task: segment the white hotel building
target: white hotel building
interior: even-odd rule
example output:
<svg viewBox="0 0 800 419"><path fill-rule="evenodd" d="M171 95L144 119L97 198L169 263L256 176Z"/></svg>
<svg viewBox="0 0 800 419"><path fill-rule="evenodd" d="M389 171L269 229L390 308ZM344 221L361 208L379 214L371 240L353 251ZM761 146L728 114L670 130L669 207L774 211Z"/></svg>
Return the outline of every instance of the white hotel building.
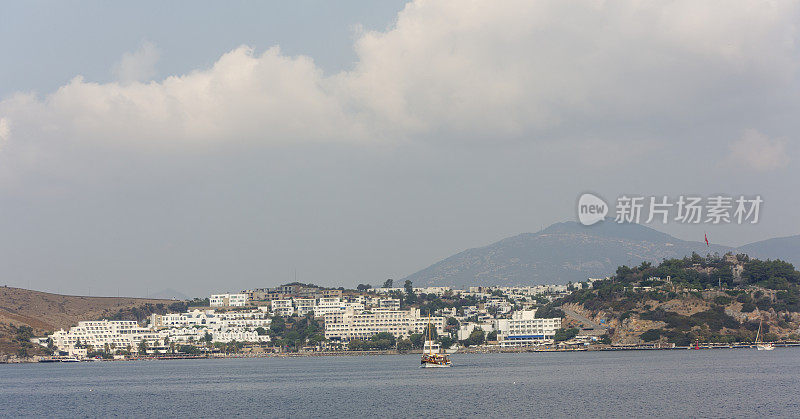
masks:
<svg viewBox="0 0 800 419"><path fill-rule="evenodd" d="M150 346L160 338L154 330L140 327L136 321L117 321L101 320L99 321L82 321L68 331L60 330L54 333L50 337L57 348L65 351L74 349L79 340L82 345L91 346L96 350L103 350L106 344L118 350L126 349L130 346L131 350L136 351L140 342L144 339Z"/></svg>
<svg viewBox="0 0 800 419"><path fill-rule="evenodd" d="M497 323L498 339L501 347L522 346L527 346L548 343L552 340L556 332L561 326L561 318L535 318L535 314L536 310L514 311L511 319L498 319Z"/></svg>
<svg viewBox="0 0 800 419"><path fill-rule="evenodd" d="M341 311L332 312L324 315L325 327L325 338L334 341L347 342L354 339L368 339L377 333L386 332L390 333L397 338L404 338L414 333L422 333L428 324L428 317L421 317L418 308L404 311L397 310L375 309L370 312L362 312L349 308ZM445 324L445 317L431 317L430 322L439 334L443 333Z"/></svg>
<svg viewBox="0 0 800 419"><path fill-rule="evenodd" d="M247 294L214 294L210 296L209 303L210 307L241 307L247 305Z"/></svg>

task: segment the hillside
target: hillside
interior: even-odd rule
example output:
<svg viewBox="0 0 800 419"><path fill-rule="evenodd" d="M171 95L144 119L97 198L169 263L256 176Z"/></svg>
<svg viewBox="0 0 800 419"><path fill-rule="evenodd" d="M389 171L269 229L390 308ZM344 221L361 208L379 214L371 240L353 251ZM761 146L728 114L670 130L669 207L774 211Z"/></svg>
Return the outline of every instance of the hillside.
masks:
<svg viewBox="0 0 800 419"><path fill-rule="evenodd" d="M40 336L62 328L67 328L82 320L103 318L130 319L138 320L151 312L166 312L171 304L176 304L174 300L109 297L94 297L61 295L4 286L0 288L0 355L16 354L22 342L14 338L21 327L30 327L30 333Z"/></svg>
<svg viewBox="0 0 800 419"><path fill-rule="evenodd" d="M463 288L472 285L528 285L562 283L582 281L589 277L604 277L612 273L619 266L625 264L637 264L643 261L657 262L665 258L681 257L696 252L703 254L710 252L724 253L732 249L724 246L712 245L709 249L704 243L684 241L641 225L604 222L587 227L574 222L563 222L551 226L537 233L526 233L505 239L481 248L470 249L447 258L405 278L420 286L433 285Z"/></svg>
<svg viewBox="0 0 800 419"><path fill-rule="evenodd" d="M618 265L637 265L643 261L656 263L669 258L680 258L696 252L702 255L710 253L742 252L763 258L778 258L800 264L800 236L753 243L738 249L731 247L713 244L709 247L703 242L682 240L639 224L619 224L608 220L588 227L574 222L557 223L537 233L526 233L504 239L484 247L466 250L436 263L405 278L418 286L447 286L463 288L473 285L530 285L575 282L585 280L589 277L605 277L613 273Z"/></svg>
<svg viewBox="0 0 800 419"><path fill-rule="evenodd" d="M780 261L762 261L744 256L711 257L703 258L698 255L688 258L667 260L657 266L645 264L635 267L620 267L610 280L596 282L593 289L581 289L544 307L543 312L577 313L595 323L603 324L614 343L633 344L644 342L656 342L686 346L697 340L704 342L753 342L760 320L764 326L764 340L800 340L800 275L791 264Z"/></svg>
<svg viewBox="0 0 800 419"><path fill-rule="evenodd" d="M743 246L736 251L738 252L745 253L753 257L762 258L781 259L792 263L796 266L800 266L800 235L795 236L776 238L760 241Z"/></svg>

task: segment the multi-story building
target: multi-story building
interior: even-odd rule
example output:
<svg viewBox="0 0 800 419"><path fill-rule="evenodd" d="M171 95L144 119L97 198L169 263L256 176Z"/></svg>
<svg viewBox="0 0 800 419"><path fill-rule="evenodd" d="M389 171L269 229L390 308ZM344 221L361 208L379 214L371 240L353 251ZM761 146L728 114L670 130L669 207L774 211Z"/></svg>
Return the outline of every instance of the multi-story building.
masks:
<svg viewBox="0 0 800 419"><path fill-rule="evenodd" d="M480 323L466 322L461 324L457 332L457 340L466 340L470 335L476 328L482 330L486 334L487 334L495 330L495 326L494 323Z"/></svg>
<svg viewBox="0 0 800 419"><path fill-rule="evenodd" d="M497 323L498 339L501 347L516 346L526 346L547 343L552 340L556 332L561 326L561 318L535 318L535 314L536 310L514 311L511 319L498 319Z"/></svg>
<svg viewBox="0 0 800 419"><path fill-rule="evenodd" d="M286 317L291 316L294 312L294 308L291 299L284 299L280 300L272 300L271 303L272 312L276 315Z"/></svg>
<svg viewBox="0 0 800 419"><path fill-rule="evenodd" d="M308 314L313 314L316 304L316 299L312 298L298 298L294 300L294 304L296 311L299 316L305 316Z"/></svg>
<svg viewBox="0 0 800 419"><path fill-rule="evenodd" d="M322 317L327 314L330 313L343 311L345 308L345 303L342 302L340 298L329 297L327 298L320 298L314 310L314 317Z"/></svg>
<svg viewBox="0 0 800 419"><path fill-rule="evenodd" d="M239 307L247 305L247 294L242 293L240 294L214 294L210 296L210 307Z"/></svg>
<svg viewBox="0 0 800 419"><path fill-rule="evenodd" d="M378 303L378 307L384 309L395 310L399 310L400 308L400 300L398 299L381 299Z"/></svg>
<svg viewBox="0 0 800 419"><path fill-rule="evenodd" d="M342 290L336 289L326 289L322 290L322 298L334 298L341 299L343 294Z"/></svg>
<svg viewBox="0 0 800 419"><path fill-rule="evenodd" d="M423 288L414 288L414 292L418 294L422 293L427 294L434 294L439 297L443 296L446 292L451 291L451 287L427 287Z"/></svg>
<svg viewBox="0 0 800 419"><path fill-rule="evenodd" d="M153 330L140 327L136 321L117 321L101 320L99 321L82 321L68 331L60 330L50 336L54 344L59 350L66 351L76 348L76 345L87 347L91 346L95 350L103 350L107 348L114 350L129 349L137 352L139 343L144 340L149 345L156 343L158 336Z"/></svg>
<svg viewBox="0 0 800 419"><path fill-rule="evenodd" d="M404 338L414 333L422 333L427 326L429 321L438 333L443 333L445 322L445 317L421 317L418 309L403 310L396 310L376 309L371 312L362 312L349 308L344 310L329 313L324 315L325 325L325 337L333 341L346 342L355 339L368 339L375 334L383 332L391 333L397 338Z"/></svg>

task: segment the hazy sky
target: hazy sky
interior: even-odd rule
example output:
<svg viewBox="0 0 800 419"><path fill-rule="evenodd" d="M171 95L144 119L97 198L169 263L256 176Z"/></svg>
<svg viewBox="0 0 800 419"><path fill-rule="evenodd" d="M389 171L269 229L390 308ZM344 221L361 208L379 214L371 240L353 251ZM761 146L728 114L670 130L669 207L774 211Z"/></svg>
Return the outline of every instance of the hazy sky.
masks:
<svg viewBox="0 0 800 419"><path fill-rule="evenodd" d="M0 24L0 283L56 292L101 295L142 295L170 287L191 295L276 285L293 278L325 285L380 284L385 278L401 278L456 252L575 217L575 202L580 193L591 190L613 200L620 195L759 194L764 198L760 224L719 226L670 224L656 228L685 239L700 240L705 230L716 243L733 245L800 233L797 131L800 120L800 4L788 1L564 2L431 0L410 2L195 2L6 2Z"/></svg>

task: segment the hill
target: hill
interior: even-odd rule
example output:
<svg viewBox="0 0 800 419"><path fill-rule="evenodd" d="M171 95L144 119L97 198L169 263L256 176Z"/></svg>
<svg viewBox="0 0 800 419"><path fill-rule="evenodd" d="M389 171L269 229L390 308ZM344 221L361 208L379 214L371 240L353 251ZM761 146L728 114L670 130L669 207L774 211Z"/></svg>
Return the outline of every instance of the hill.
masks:
<svg viewBox="0 0 800 419"><path fill-rule="evenodd" d="M786 237L774 238L753 243L740 247L738 251L749 255L753 257L764 258L779 259L787 261L792 263L796 266L800 266L800 235Z"/></svg>
<svg viewBox="0 0 800 419"><path fill-rule="evenodd" d="M685 257L695 252L702 255L717 253L746 253L755 257L784 260L800 265L800 236L773 239L752 243L739 248L713 244L709 247L703 242L682 240L639 224L619 223L607 221L590 226L584 226L574 222L565 222L554 224L537 233L525 233L498 241L487 246L463 251L408 276L402 280L411 280L416 286L447 286L463 288L473 285L496 285L501 286L554 284L583 281L590 277L603 278L612 274L620 265L635 265L645 261L656 264L664 259Z"/></svg>
<svg viewBox="0 0 800 419"><path fill-rule="evenodd" d="M734 249L726 246L713 245L709 248L705 243L685 241L641 225L603 222L587 227L574 222L561 222L553 225L537 233L526 233L504 239L484 247L467 250L447 258L405 278L412 281L417 286L434 285L464 288L473 285L530 285L575 282L584 280L588 277L604 277L614 272L617 266L636 264L645 261L656 263L665 258L682 257L696 251L701 254L717 252L723 254Z"/></svg>
<svg viewBox="0 0 800 419"><path fill-rule="evenodd" d="M25 344L16 337L31 334L40 336L62 328L67 328L82 320L103 318L139 320L153 312L165 312L176 302L171 300L116 297L94 297L61 295L4 286L0 288L0 356L16 353Z"/></svg>
<svg viewBox="0 0 800 419"><path fill-rule="evenodd" d="M593 324L602 324L613 343L634 344L645 342L656 342L686 346L697 340L704 342L752 342L761 321L763 321L764 340L800 340L800 275L791 264L781 261L761 261L744 255L723 257L693 257L667 260L655 267L647 263L634 267L623 266L608 280L595 282L593 288L576 290L569 295L548 304L540 310L543 315L564 312L574 318L586 318Z"/></svg>

